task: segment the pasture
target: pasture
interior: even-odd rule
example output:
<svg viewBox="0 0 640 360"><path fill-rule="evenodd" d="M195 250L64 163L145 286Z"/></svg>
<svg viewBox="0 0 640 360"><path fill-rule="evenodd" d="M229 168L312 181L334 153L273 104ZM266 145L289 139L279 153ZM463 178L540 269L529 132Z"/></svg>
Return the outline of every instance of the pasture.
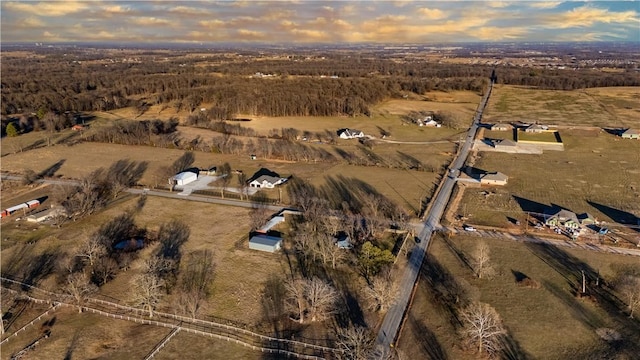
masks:
<svg viewBox="0 0 640 360"><path fill-rule="evenodd" d="M495 273L490 279L478 279L461 259L469 259L480 238L460 236L448 239L437 237L433 240L422 268L415 295L398 346L410 359L478 359L478 354L465 348L458 332L460 328L455 316L459 305L473 299L490 304L501 316L508 332L506 349L500 356L504 358L527 358L546 359L593 358L632 359L637 353L640 336L640 325L619 310L617 299L608 292L605 284L624 268L640 271L637 258L614 255L493 239L486 239ZM594 294L593 298L579 298L574 295L581 282L581 269L586 271L589 291ZM621 341L608 343L595 332L604 328L615 329L622 337ZM538 288L524 286L516 281L525 275L539 284ZM595 285L596 277L600 279L599 286Z"/></svg>
<svg viewBox="0 0 640 360"><path fill-rule="evenodd" d="M520 121L525 122L532 122L536 121L541 124L568 126L618 127L623 128L638 126L637 120L640 116L640 89L632 87L599 88L568 91L554 90L542 90L517 86L502 85L498 84L494 86L491 99L482 120L487 123Z"/></svg>

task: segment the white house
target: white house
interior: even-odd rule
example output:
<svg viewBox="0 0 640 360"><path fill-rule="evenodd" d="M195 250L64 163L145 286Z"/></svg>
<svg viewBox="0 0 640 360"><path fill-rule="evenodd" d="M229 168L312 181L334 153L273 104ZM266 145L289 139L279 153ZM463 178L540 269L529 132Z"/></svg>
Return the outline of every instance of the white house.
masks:
<svg viewBox="0 0 640 360"><path fill-rule="evenodd" d="M274 176L266 175L262 175L257 178L251 181L249 184L250 187L259 188L272 188L283 183L287 181L287 178L283 178Z"/></svg>
<svg viewBox="0 0 640 360"><path fill-rule="evenodd" d="M197 180L198 175L196 173L188 171L186 171L178 174L173 177L172 179L175 185L185 185Z"/></svg>
<svg viewBox="0 0 640 360"><path fill-rule="evenodd" d="M361 138L365 136L365 135L362 131L354 129L345 128L337 131L338 136L342 139L346 139Z"/></svg>
<svg viewBox="0 0 640 360"><path fill-rule="evenodd" d="M442 126L441 124L436 121L432 119L429 120L424 122L423 121L423 125L429 127L438 127L438 128Z"/></svg>
<svg viewBox="0 0 640 360"><path fill-rule="evenodd" d="M277 251L281 249L282 238L273 236L269 236L263 234L252 236L249 242L249 248L255 250L263 251L272 253Z"/></svg>

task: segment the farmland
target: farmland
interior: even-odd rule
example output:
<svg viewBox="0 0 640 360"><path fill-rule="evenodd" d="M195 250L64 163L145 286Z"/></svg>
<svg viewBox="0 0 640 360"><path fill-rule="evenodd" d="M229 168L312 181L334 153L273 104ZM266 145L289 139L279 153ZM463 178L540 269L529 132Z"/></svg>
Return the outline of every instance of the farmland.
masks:
<svg viewBox="0 0 640 360"><path fill-rule="evenodd" d="M416 294L399 343L399 348L410 358L435 359L447 358L462 359L476 359L478 355L464 346L458 332L460 328L454 316L458 302L463 303L471 298L489 304L497 310L506 325L510 344L505 352L516 358L564 359L568 357L631 359L637 351L639 337L638 324L610 306L607 296L596 296L595 300L580 299L572 295L580 283L580 269L590 269L586 273L601 276L601 284L613 279L620 270L630 268L637 272L640 268L635 257L626 257L491 239L486 240L496 272L490 279L478 279L461 259L469 258L480 239L460 236L449 239L435 238L432 243L417 286ZM600 338L595 331L602 328L611 328L622 334L622 342L607 343ZM539 283L539 288L518 285L515 274L523 274ZM589 278L589 286L595 286L594 279Z"/></svg>
<svg viewBox="0 0 640 360"><path fill-rule="evenodd" d="M541 124L572 126L591 126L625 128L637 125L636 119L640 116L640 90L631 87L609 88L598 88L572 91L546 90L514 86L496 85L484 121L489 123L521 121L530 123L536 121Z"/></svg>

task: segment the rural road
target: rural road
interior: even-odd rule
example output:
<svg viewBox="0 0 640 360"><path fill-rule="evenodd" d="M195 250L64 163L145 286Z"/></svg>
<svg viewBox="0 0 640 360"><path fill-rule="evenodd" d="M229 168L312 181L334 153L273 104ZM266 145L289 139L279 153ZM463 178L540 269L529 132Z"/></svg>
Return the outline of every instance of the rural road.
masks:
<svg viewBox="0 0 640 360"><path fill-rule="evenodd" d="M187 195L180 192L171 192L133 188L130 188L125 191L132 194L145 194L149 196L155 196L183 200L218 204L222 205L235 206L249 208L254 208L260 206L273 211L279 211L288 207L282 206L257 204L252 202L228 199L224 199L205 196L200 196L191 194ZM38 179L37 183L53 185L73 185L78 184L78 181L70 179L61 180L49 179ZM2 174L0 179L4 180L21 181L23 177L12 175Z"/></svg>
<svg viewBox="0 0 640 360"><path fill-rule="evenodd" d="M386 358L391 347L393 347L409 303L423 261L433 232L439 227L439 223L452 192L458 173L465 163L477 132L481 118L491 92L494 83L490 83L489 88L478 107L474 116L472 125L469 129L457 156L452 163L448 173L443 179L438 192L433 201L429 210L425 215L424 227L419 234L417 244L413 249L406 270L401 276L399 294L394 305L390 307L379 330L376 340L376 348L380 350L380 358Z"/></svg>

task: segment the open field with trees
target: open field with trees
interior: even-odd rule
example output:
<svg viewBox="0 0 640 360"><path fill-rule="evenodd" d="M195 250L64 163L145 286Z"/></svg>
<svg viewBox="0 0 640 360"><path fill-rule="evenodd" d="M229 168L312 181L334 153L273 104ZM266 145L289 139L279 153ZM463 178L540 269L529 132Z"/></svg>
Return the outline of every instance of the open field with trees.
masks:
<svg viewBox="0 0 640 360"><path fill-rule="evenodd" d="M35 326L4 349L13 354L28 345L29 340L52 331L32 353L63 357L85 352L93 357L142 358L170 332L165 328L137 325L81 313L98 298L139 309L124 309L146 319L174 319L163 313L180 314L183 324L198 319L230 324L282 340L257 338L260 346L289 346L286 338L339 349L355 359L370 359L375 330L399 293L398 282L414 242L411 221L424 212L474 115L492 67L380 58L375 54L353 57L340 53L293 57L259 52L194 54L147 51L115 51L41 48L29 59L22 52L3 57L2 128L2 171L23 177L20 181L3 181L2 205L42 197L44 208L55 203L65 210L43 225L14 220L18 215L2 219L2 274L54 292L76 309L63 308L41 328ZM442 312L425 323L421 313L407 320L432 358L471 358L478 353L516 355L525 353L543 357L549 352L532 334L550 328L576 332L560 354L576 350L606 355L613 349L632 354L637 348L636 323L624 319L633 314L637 279L635 269L625 279L616 277L626 258L585 255L547 247L514 244L478 243L464 237L437 240L422 275L438 308L418 294L416 311ZM468 191L462 201L472 224L503 225L507 211L517 215L555 203L621 223L632 216L638 196L636 142L623 142L609 134L579 130L563 135L567 151L534 155L481 154L475 166L510 175L509 186L486 195ZM636 109L634 88L619 88L624 95L599 89L563 92L502 85L492 99L487 120L514 121L521 103L532 115L539 105L545 122L577 110L575 104L604 117L607 126L626 125ZM205 186L192 189L197 193L232 198L233 188L246 189L250 175L264 167L286 183L278 188L262 189L244 208L133 194L127 188L175 189L172 176L190 168L207 169L217 166L216 177L208 173ZM513 68L507 69L498 77L504 84L537 85L545 89L580 89L600 85L640 85L638 74L630 70L608 75L588 68L577 73ZM180 332L159 357L265 358L249 350ZM283 236L282 248L274 254L250 250L247 242L274 214L263 205L276 202L299 209L267 234ZM534 301L551 303L554 312L540 316L549 324L521 326L523 315L538 317ZM362 130L372 138L340 139L336 131L344 127ZM35 305L15 320L11 330L42 310ZM74 180L66 185L35 186L37 179ZM432 115L443 127L422 127L422 119ZM20 306L20 300L3 298L3 310ZM401 345L412 357L423 358L419 348ZM610 349L594 341L604 333L613 344ZM581 291L576 281L582 270L587 274ZM479 321L491 325L477 332ZM536 105L523 100L537 95ZM561 315L562 306L575 309Z"/></svg>
<svg viewBox="0 0 640 360"><path fill-rule="evenodd" d="M640 195L640 171L637 166L640 157L639 144L635 141L626 141L605 132L591 131L587 132L579 131L573 132L568 130L563 132L565 151L547 151L540 155L512 154L492 152L480 153L474 166L489 171L499 171L508 175L509 180L506 186L495 188L489 196L483 194L481 189L467 189L462 199L469 222L494 226L506 226L508 222L507 217L522 218L523 211L540 213L553 204L566 208L577 213L589 212L599 220L612 223L621 222L631 223L633 214L639 215L640 210L637 206Z"/></svg>
<svg viewBox="0 0 640 360"><path fill-rule="evenodd" d="M545 90L517 86L497 85L493 89L492 98L487 108L483 121L487 123L502 122L515 122L519 121L527 123L535 122L547 125L586 126L625 128L637 126L636 120L640 114L640 90L636 87L597 88L571 91L553 90Z"/></svg>
<svg viewBox="0 0 640 360"><path fill-rule="evenodd" d="M476 263L479 238L459 236L447 239L437 236L432 242L423 266L412 306L408 314L398 347L410 358L433 359L476 359L480 357L476 342L466 343L464 308L477 301L487 304L495 310L502 325L496 356L502 358L527 358L564 359L568 357L626 359L634 358L638 351L640 326L637 320L629 318L624 295L616 290L616 285L622 274L640 274L640 266L635 258L559 248L537 244L521 243L491 239L484 240L487 247L493 274L479 278L472 268ZM586 272L586 295L580 295L582 287L582 271Z"/></svg>

